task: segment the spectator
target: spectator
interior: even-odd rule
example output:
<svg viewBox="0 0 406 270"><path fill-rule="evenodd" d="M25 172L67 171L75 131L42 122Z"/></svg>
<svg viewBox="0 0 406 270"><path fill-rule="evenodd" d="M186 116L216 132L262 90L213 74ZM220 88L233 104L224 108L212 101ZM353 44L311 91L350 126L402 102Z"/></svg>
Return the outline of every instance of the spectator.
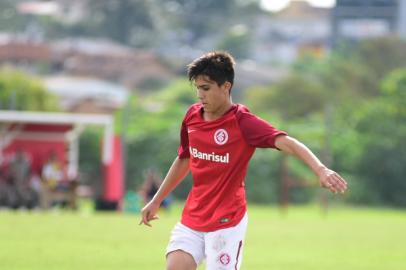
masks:
<svg viewBox="0 0 406 270"><path fill-rule="evenodd" d="M9 167L9 176L10 182L12 186L13 192L16 197L16 205L13 205L13 207L24 206L30 208L34 207L36 205L38 196L37 195L30 185L31 173L31 164L30 160L27 155L21 148L19 148L10 162Z"/></svg>
<svg viewBox="0 0 406 270"><path fill-rule="evenodd" d="M153 197L158 190L162 182L162 178L158 173L157 171L153 169L149 169L145 175L145 179L143 184L139 190L139 194L141 197L144 203L148 203ZM160 206L164 208L169 208L169 206L171 202L171 196L167 196L163 201Z"/></svg>
<svg viewBox="0 0 406 270"><path fill-rule="evenodd" d="M45 184L46 185L52 189L56 189L59 184L64 180L64 176L62 164L59 161L57 156L55 152L52 152L49 157L47 162L44 165L42 171L42 179Z"/></svg>
<svg viewBox="0 0 406 270"><path fill-rule="evenodd" d="M42 190L41 199L41 207L45 209L49 208L54 202L52 198L52 194L58 191L62 192L67 191L67 187L65 181L65 176L63 166L59 160L55 152L51 152L47 161L43 166L42 171L42 185L41 192Z"/></svg>

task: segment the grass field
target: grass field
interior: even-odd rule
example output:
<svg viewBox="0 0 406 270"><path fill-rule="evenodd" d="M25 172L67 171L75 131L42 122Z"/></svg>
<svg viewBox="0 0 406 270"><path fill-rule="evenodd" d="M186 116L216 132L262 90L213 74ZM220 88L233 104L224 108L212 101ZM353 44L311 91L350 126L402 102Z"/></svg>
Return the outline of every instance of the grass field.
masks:
<svg viewBox="0 0 406 270"><path fill-rule="evenodd" d="M251 205L249 209L249 225L242 269L249 270L344 270L406 270L406 211L382 209L373 209L335 208L330 210L327 216L323 217L318 207L296 207L290 208L287 215L281 215L277 208L255 206ZM180 208L176 207L169 213L161 213L161 219L154 223L153 229L138 225L139 215L83 212L75 213L53 211L48 213L16 211L0 211L0 270L41 270L45 269L100 270L110 269L153 270L164 270L164 252L170 231L180 216Z"/></svg>

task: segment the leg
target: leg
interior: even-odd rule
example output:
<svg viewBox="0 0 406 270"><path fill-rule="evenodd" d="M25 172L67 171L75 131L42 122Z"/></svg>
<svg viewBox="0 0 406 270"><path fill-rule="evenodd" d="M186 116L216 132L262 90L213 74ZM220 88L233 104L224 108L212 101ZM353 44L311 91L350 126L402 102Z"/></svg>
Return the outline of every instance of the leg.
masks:
<svg viewBox="0 0 406 270"><path fill-rule="evenodd" d="M48 186L43 182L41 186L40 197L40 205L43 210L45 210L49 208L50 206L50 191Z"/></svg>
<svg viewBox="0 0 406 270"><path fill-rule="evenodd" d="M245 242L244 240L247 226L248 219L246 215L236 226L212 232L206 234L205 239L205 252L207 257L206 260L207 270L221 269L224 270L239 270L241 266L242 258L242 253Z"/></svg>
<svg viewBox="0 0 406 270"><path fill-rule="evenodd" d="M195 231L180 223L177 223L172 231L170 240L168 245L166 254L167 258L167 270L195 270L200 263L204 260L204 237L202 232Z"/></svg>
<svg viewBox="0 0 406 270"><path fill-rule="evenodd" d="M196 263L194 260L193 256L186 252L181 250L175 250L177 251L170 252L167 256L167 263L166 269L169 270L195 270L197 267Z"/></svg>

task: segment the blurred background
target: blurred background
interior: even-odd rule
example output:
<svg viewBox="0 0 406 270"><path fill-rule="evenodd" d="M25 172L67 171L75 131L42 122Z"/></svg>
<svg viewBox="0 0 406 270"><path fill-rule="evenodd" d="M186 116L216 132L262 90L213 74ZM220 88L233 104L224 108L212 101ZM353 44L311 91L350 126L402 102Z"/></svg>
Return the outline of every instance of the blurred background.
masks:
<svg viewBox="0 0 406 270"><path fill-rule="evenodd" d="M368 205L406 207L406 108L406 2L401 0L313 1L198 1L191 0L155 1L137 0L103 1L96 0L22 1L2 0L0 4L0 107L3 113L0 124L1 206L14 207L39 207L45 182L44 167L52 154L59 163L61 175L50 181L65 181L59 193L74 193L78 196L93 198L100 209L116 209L122 206L124 195L139 196L139 190L147 188L146 179L152 174L161 179L176 155L180 123L186 108L196 100L192 87L185 77L185 65L206 51L227 50L237 58L236 82L233 91L233 100L247 105L253 112L306 143L325 163L345 176L349 183L350 191L340 202ZM259 203L304 203L329 199L318 191L314 177L301 163L274 152L258 150L252 162L247 180L248 200ZM192 181L185 181L174 192L174 198L185 199ZM20 151L20 161L13 162ZM25 173L18 169L12 167L23 166Z"/></svg>
<svg viewBox="0 0 406 270"><path fill-rule="evenodd" d="M188 106L196 101L194 89L186 79L186 64L207 51L226 50L233 54L237 61L235 84L232 91L233 101L247 105L251 111L305 143L329 166L345 177L350 186L346 195L335 197L320 189L314 176L303 164L276 151L258 149L251 162L246 183L248 201L252 204L279 206L286 210L288 205L315 205L326 213L329 208L337 206L354 209L361 206L405 210L406 203L406 0L290 0L205 0L68 0L40 1L2 0L0 4L0 208L8 213L10 209L71 209L80 211L115 210L138 214L143 204L153 195L177 153L180 123ZM171 203L185 199L191 186L190 175L167 199L163 207L169 208ZM16 225L12 218L5 224ZM135 269L153 269L144 266Z"/></svg>

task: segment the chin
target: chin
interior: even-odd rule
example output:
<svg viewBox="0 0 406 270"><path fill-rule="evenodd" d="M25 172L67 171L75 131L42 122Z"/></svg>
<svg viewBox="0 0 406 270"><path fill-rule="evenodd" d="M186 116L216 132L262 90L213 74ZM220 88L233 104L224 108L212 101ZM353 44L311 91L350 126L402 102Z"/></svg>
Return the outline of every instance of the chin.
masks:
<svg viewBox="0 0 406 270"><path fill-rule="evenodd" d="M210 109L207 105L203 105L203 110L207 112L208 111L210 111Z"/></svg>

